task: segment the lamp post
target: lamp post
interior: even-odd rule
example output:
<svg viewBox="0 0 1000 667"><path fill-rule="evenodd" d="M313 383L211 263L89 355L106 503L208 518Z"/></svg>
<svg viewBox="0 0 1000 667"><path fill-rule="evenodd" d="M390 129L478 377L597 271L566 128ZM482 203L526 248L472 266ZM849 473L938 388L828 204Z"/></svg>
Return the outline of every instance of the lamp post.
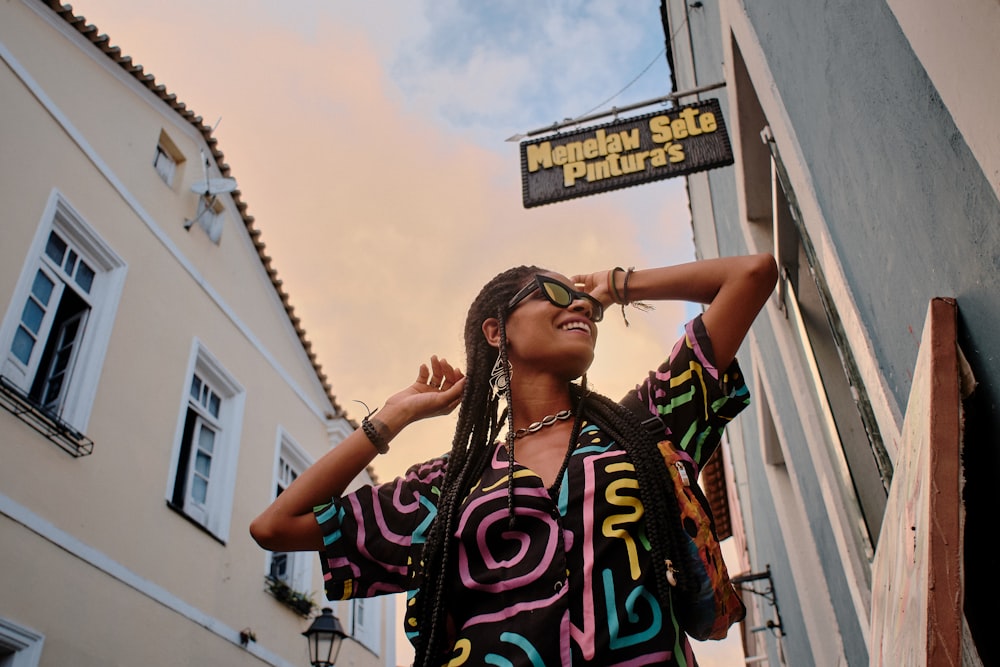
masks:
<svg viewBox="0 0 1000 667"><path fill-rule="evenodd" d="M346 635L337 617L333 614L332 609L327 607L321 610L321 615L316 617L308 629L301 634L306 637L308 642L311 666L316 667L333 667L339 653L342 641Z"/></svg>

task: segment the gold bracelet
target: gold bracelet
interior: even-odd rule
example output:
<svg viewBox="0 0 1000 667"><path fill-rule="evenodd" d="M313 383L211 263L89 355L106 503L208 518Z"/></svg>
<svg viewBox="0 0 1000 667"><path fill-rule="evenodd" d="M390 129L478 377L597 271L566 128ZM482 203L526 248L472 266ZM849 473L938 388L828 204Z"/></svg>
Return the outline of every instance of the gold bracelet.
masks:
<svg viewBox="0 0 1000 667"><path fill-rule="evenodd" d="M613 303L619 304L622 303L622 299L617 289L615 282L615 274L620 271L622 272L626 271L621 267L617 266L608 271L608 290L612 298Z"/></svg>

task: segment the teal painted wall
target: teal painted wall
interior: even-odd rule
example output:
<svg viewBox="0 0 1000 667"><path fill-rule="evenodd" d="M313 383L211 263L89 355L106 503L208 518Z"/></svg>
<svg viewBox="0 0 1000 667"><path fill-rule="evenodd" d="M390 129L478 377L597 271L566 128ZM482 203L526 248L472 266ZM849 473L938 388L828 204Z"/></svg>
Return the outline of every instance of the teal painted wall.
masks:
<svg viewBox="0 0 1000 667"><path fill-rule="evenodd" d="M966 407L966 578L971 581L990 572L986 544L992 531L987 512L996 505L989 492L1000 471L1000 408L1000 234L1000 202L885 2L802 0L795 3L757 0L743 3L795 133L830 234L883 375L900 414L904 413L929 299L939 296L955 296L959 307L960 344L980 384ZM867 648L856 625L820 498L803 499L818 545L829 547L822 556L850 665L867 664ZM759 564L771 562L780 596L783 572L788 554L781 541L760 458L747 451L749 499L760 552L753 555ZM723 51L717 2L688 2L688 26L677 35L685 36L689 27L699 85L723 79ZM746 253L732 167L709 173L720 255ZM791 632L784 642L790 664L810 664L809 647L795 638L795 604L788 594L781 599L782 613ZM966 611L976 639L988 636L985 593L972 586L966 592ZM788 388L778 382L771 406L790 434L800 429ZM765 325L757 330L766 365L781 363ZM756 438L756 425L744 416L740 425L751 442ZM979 640L980 651L987 664L1000 657ZM803 489L817 488L806 470L800 480Z"/></svg>

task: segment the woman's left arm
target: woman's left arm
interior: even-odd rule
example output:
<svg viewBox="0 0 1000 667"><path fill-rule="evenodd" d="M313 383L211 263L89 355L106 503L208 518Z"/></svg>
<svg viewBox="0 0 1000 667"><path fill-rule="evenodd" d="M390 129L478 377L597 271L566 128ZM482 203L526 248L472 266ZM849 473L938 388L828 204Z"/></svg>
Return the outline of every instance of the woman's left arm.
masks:
<svg viewBox="0 0 1000 667"><path fill-rule="evenodd" d="M633 271L625 284L625 272L619 271L597 273L573 278L589 292L606 304L624 302L667 300L681 300L709 304L702 319L711 340L717 367L722 370L729 366L755 318L771 293L777 280L777 269L773 256L767 253L705 260L671 266Z"/></svg>

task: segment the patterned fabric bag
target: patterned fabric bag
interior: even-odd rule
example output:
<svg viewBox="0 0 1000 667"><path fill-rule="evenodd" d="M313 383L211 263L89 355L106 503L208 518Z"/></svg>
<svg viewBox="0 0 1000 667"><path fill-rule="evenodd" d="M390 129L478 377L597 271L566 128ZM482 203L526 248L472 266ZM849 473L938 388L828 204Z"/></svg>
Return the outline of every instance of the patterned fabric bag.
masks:
<svg viewBox="0 0 1000 667"><path fill-rule="evenodd" d="M667 563L674 612L685 633L697 640L726 638L730 626L742 620L746 614L746 609L730 578L722 556L714 521L708 501L697 482L699 471L695 462L683 451L675 448L669 438L658 442L657 446L662 455L673 485L685 534L688 538L683 545L682 563ZM696 585L693 591L678 589L672 572L681 569L690 573ZM663 424L658 416L652 416L641 423L650 434L663 433ZM640 403L625 400L625 405L638 415L650 413Z"/></svg>
<svg viewBox="0 0 1000 667"><path fill-rule="evenodd" d="M696 590L689 592L673 589L672 593L677 616L685 633L698 640L726 638L729 627L745 618L746 610L730 579L721 551L709 505L697 481L698 471L694 463L684 452L676 450L668 439L657 443L672 479L685 534L690 538L684 544L686 552L680 565L693 574L697 585Z"/></svg>

